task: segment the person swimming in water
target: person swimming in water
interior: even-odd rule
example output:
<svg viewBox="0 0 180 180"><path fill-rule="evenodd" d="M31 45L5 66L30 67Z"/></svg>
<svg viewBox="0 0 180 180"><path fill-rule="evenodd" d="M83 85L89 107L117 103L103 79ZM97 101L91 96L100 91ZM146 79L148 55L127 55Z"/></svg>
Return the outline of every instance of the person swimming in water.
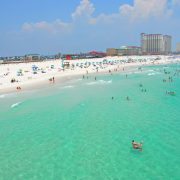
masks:
<svg viewBox="0 0 180 180"><path fill-rule="evenodd" d="M132 146L134 149L138 149L138 150L142 151L142 141L141 143L135 142L133 139L132 141Z"/></svg>

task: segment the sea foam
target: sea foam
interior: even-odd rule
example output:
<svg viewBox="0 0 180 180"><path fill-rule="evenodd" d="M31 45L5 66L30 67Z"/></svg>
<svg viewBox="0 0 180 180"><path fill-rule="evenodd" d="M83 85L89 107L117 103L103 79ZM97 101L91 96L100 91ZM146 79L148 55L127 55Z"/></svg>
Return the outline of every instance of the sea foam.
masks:
<svg viewBox="0 0 180 180"><path fill-rule="evenodd" d="M16 96L16 93L9 93L7 94L0 94L0 99L3 98L8 98Z"/></svg>
<svg viewBox="0 0 180 180"><path fill-rule="evenodd" d="M0 95L0 98L5 98L5 96L7 95L4 94Z"/></svg>
<svg viewBox="0 0 180 180"><path fill-rule="evenodd" d="M61 87L64 89L74 88L74 86L70 85L68 86Z"/></svg>
<svg viewBox="0 0 180 180"><path fill-rule="evenodd" d="M112 80L107 81L101 80L97 81L95 81L87 83L85 84L90 86L91 85L106 85L112 83Z"/></svg>
<svg viewBox="0 0 180 180"><path fill-rule="evenodd" d="M156 72L152 73L148 73L148 76L151 76L161 74L159 72Z"/></svg>
<svg viewBox="0 0 180 180"><path fill-rule="evenodd" d="M18 102L13 104L12 103L11 108L14 108L20 105L22 102Z"/></svg>

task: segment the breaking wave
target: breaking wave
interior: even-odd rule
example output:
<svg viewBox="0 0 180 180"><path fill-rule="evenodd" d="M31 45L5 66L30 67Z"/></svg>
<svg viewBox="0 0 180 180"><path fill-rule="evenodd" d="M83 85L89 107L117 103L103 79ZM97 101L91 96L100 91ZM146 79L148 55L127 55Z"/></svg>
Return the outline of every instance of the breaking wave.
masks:
<svg viewBox="0 0 180 180"><path fill-rule="evenodd" d="M161 74L157 72L154 73L148 73L148 76L151 76Z"/></svg>
<svg viewBox="0 0 180 180"><path fill-rule="evenodd" d="M18 102L13 104L12 103L11 108L14 108L20 105L22 102Z"/></svg>
<svg viewBox="0 0 180 180"><path fill-rule="evenodd" d="M97 81L95 81L87 83L85 84L90 86L91 85L106 85L112 83L112 80L107 81L101 80Z"/></svg>
<svg viewBox="0 0 180 180"><path fill-rule="evenodd" d="M2 94L1 96L0 94L0 98L5 98L6 94Z"/></svg>
<svg viewBox="0 0 180 180"><path fill-rule="evenodd" d="M73 88L75 87L71 85L67 86L62 87L62 89L66 89Z"/></svg>

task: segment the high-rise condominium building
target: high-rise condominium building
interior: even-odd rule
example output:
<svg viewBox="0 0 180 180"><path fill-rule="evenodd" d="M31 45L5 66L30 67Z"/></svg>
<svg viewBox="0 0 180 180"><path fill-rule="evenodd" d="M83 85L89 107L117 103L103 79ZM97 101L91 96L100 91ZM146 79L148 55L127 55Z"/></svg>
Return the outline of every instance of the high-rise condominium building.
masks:
<svg viewBox="0 0 180 180"><path fill-rule="evenodd" d="M141 33L141 42L142 54L167 54L171 53L171 43L172 37L168 35L156 34L149 34Z"/></svg>
<svg viewBox="0 0 180 180"><path fill-rule="evenodd" d="M180 43L179 41L176 45L176 52L179 52L180 54Z"/></svg>

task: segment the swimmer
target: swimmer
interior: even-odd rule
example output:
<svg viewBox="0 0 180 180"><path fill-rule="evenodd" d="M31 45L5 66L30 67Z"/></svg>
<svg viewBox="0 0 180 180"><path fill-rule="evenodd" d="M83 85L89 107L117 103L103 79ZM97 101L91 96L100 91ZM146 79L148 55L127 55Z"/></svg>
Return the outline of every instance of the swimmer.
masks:
<svg viewBox="0 0 180 180"><path fill-rule="evenodd" d="M133 139L132 142L132 146L134 149L138 149L138 150L142 151L142 147L141 147L143 143L141 142L142 143L135 142Z"/></svg>
<svg viewBox="0 0 180 180"><path fill-rule="evenodd" d="M130 100L128 96L127 95L126 99L128 102Z"/></svg>
<svg viewBox="0 0 180 180"><path fill-rule="evenodd" d="M112 100L114 100L114 97L112 97Z"/></svg>

